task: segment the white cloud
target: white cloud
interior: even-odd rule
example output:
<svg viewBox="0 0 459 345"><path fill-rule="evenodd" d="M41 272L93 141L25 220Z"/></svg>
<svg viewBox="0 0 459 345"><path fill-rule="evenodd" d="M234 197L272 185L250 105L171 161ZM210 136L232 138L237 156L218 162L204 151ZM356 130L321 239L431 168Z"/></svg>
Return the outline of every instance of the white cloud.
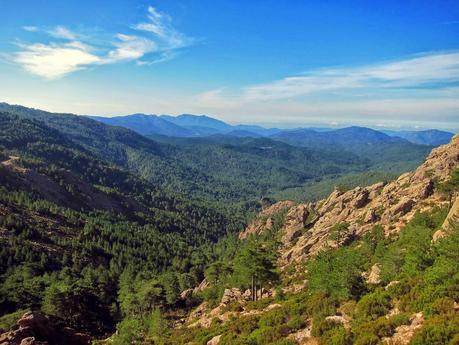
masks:
<svg viewBox="0 0 459 345"><path fill-rule="evenodd" d="M262 84L250 85L233 90L222 88L209 90L195 95L196 105L190 105L197 112L205 112L229 117L234 121L268 123L278 122L299 125L306 123L323 123L329 121L356 123L367 121L379 121L383 119L393 123L404 121L434 121L459 124L459 51L452 52L439 52L412 57L397 61L350 68L326 68Z"/></svg>
<svg viewBox="0 0 459 345"><path fill-rule="evenodd" d="M363 89L367 91L373 89L386 89L419 87L434 83L459 82L459 52L450 52L448 53L439 53L416 57L400 61L370 66L351 68L333 68L319 70L296 76L289 77L264 84L249 86L242 90L242 97L248 100L275 100L292 98L322 92L348 92L352 89Z"/></svg>
<svg viewBox="0 0 459 345"><path fill-rule="evenodd" d="M148 22L140 23L132 26L135 30L144 31L148 32L154 35L160 42L159 42L163 47L163 49L175 49L184 47L190 45L193 41L192 39L186 36L175 29L172 25L172 21L171 17L166 14L161 13L157 11L154 7L150 6L148 9Z"/></svg>
<svg viewBox="0 0 459 345"><path fill-rule="evenodd" d="M70 40L75 40L76 38L76 34L75 34L64 26L58 26L48 32L50 35L56 38L60 38Z"/></svg>
<svg viewBox="0 0 459 345"><path fill-rule="evenodd" d="M150 6L147 13L148 22L136 24L130 28L136 31L135 35L123 33L114 34L115 39L108 48L92 42L101 40L84 38L63 26L57 26L50 30L44 31L54 38L66 40L68 42L56 42L24 44L18 45L23 49L13 55L12 60L23 67L27 72L49 79L55 79L85 68L91 65L111 64L126 61L137 61L137 65L150 65L170 60L176 56L178 49L191 45L193 40L176 30L172 25L171 17L158 11ZM39 31L38 27L24 26L25 31Z"/></svg>
<svg viewBox="0 0 459 345"><path fill-rule="evenodd" d="M157 47L156 43L148 39L141 37L122 34L118 34L117 37L119 40L119 42L115 43L116 48L108 53L108 56L106 62L115 62L125 60L134 60L138 59L142 57L146 54L155 51Z"/></svg>
<svg viewBox="0 0 459 345"><path fill-rule="evenodd" d="M84 68L92 64L100 63L101 59L97 56L89 52L87 48L79 42L73 42L68 44L60 45L51 44L47 45L43 44L34 44L27 46L23 46L24 50L15 55L14 61L23 66L25 70L33 74L49 79L54 79Z"/></svg>
<svg viewBox="0 0 459 345"><path fill-rule="evenodd" d="M38 28L35 26L23 26L23 28L25 31L32 32L38 31Z"/></svg>
<svg viewBox="0 0 459 345"><path fill-rule="evenodd" d="M148 17L149 21L136 24L132 26L133 29L149 33L154 40L157 46L157 50L161 56L159 60L162 61L166 61L173 54L167 53L172 51L192 45L195 41L193 39L184 35L173 27L171 17L158 11L153 7L151 5L148 9ZM151 62L155 64L155 59ZM143 62L144 64L149 62Z"/></svg>

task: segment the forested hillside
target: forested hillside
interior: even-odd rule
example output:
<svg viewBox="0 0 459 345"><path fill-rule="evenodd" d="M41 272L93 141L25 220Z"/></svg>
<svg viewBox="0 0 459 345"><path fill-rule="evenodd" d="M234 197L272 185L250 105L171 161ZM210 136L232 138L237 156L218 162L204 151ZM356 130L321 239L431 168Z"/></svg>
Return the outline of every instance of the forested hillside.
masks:
<svg viewBox="0 0 459 345"><path fill-rule="evenodd" d="M117 344L208 344L292 344L305 344L304 340L324 344L377 344L384 338L397 337L404 325L412 330L413 344L454 344L457 332L457 273L455 268L457 227L453 219L449 228L442 224L458 192L458 140L434 150L422 167L391 182L395 173L408 167L424 153L418 146L394 146L376 160L357 152L294 146L268 138L239 138L227 135L204 138L148 138L124 128L109 126L82 116L49 113L3 103L0 120L0 329L9 330L4 337L19 337L26 331L14 323L27 311L34 311L31 317L85 333L82 339L105 340ZM37 339L59 344L54 340L29 329ZM410 163L405 160L410 147L416 155ZM377 284L369 283L370 275L378 275ZM279 201L293 195L298 202ZM331 188L335 190L326 199L320 200ZM361 188L382 179L383 183ZM418 321L423 327L409 328Z"/></svg>
<svg viewBox="0 0 459 345"><path fill-rule="evenodd" d="M151 140L128 129L106 125L86 117L67 114L55 114L19 106L13 106L2 103L0 109L17 115L22 118L36 120L57 131L68 140L88 151L96 157L129 171L170 192L217 202L224 200L241 204L263 197L275 197L278 192L284 191L283 196L292 188L297 189L322 179L333 178L351 173L363 172L371 170L391 176L408 170L419 164L428 152L429 148L404 143L402 147L394 146L387 147L374 145L362 153L344 151L338 146L334 147L312 148L296 147L266 138L240 138L228 136L215 136L197 139L155 137ZM330 191L325 187L318 197L323 197ZM303 193L303 199L308 197L307 193ZM362 181L356 180L353 185Z"/></svg>
<svg viewBox="0 0 459 345"><path fill-rule="evenodd" d="M158 278L170 304L176 303L179 290L196 285L203 277L203 271L211 251L210 245L223 236L233 233L242 227L245 221L236 209L223 208L211 203L191 201L176 194L172 194L150 183L97 158L91 153L40 122L2 113L0 117L0 141L1 153L0 178L1 182L0 221L0 262L1 290L0 307L2 315L29 308L40 308L62 318L72 326L99 334L111 329L120 318L117 295L120 276L124 271L145 272L146 276Z"/></svg>

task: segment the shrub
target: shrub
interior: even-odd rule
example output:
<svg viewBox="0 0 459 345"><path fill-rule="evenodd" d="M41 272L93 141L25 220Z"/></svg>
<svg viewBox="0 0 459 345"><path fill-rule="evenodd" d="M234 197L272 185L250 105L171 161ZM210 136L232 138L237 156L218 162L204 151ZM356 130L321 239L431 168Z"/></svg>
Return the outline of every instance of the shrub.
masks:
<svg viewBox="0 0 459 345"><path fill-rule="evenodd" d="M0 329L6 330L10 330L22 316L27 310L23 309L21 309L12 313L4 315L0 317Z"/></svg>
<svg viewBox="0 0 459 345"><path fill-rule="evenodd" d="M275 291L275 300L278 301L284 301L286 298L285 293L284 293L282 288L281 287L277 287Z"/></svg>
<svg viewBox="0 0 459 345"><path fill-rule="evenodd" d="M276 308L261 317L259 321L259 326L262 327L270 327L286 323L288 319L288 311L283 308Z"/></svg>
<svg viewBox="0 0 459 345"><path fill-rule="evenodd" d="M373 320L388 313L391 306L390 299L389 295L385 292L378 291L364 296L357 304L356 309L356 318L363 321L368 320Z"/></svg>
<svg viewBox="0 0 459 345"><path fill-rule="evenodd" d="M255 344L264 345L287 336L289 333L289 328L285 325L278 325L274 327L261 327L252 332L248 338L248 342L254 342Z"/></svg>
<svg viewBox="0 0 459 345"><path fill-rule="evenodd" d="M141 341L143 337L142 332L143 334L143 328L140 320L134 319L125 319L117 325L117 333L113 339L113 343L111 344L118 345L122 345L134 343L138 341Z"/></svg>
<svg viewBox="0 0 459 345"><path fill-rule="evenodd" d="M342 247L340 248L320 253L315 259L309 263L308 268L309 290L314 294L322 294L328 296L334 300L339 301L344 301L354 297L359 297L364 291L364 286L361 272L367 260L362 253L355 248L349 247Z"/></svg>
<svg viewBox="0 0 459 345"><path fill-rule="evenodd" d="M293 317L287 322L287 326L292 330L298 330L303 328L306 324L304 317L297 315Z"/></svg>
<svg viewBox="0 0 459 345"><path fill-rule="evenodd" d="M280 339L273 342L269 345L294 345L298 344L296 342L289 339L287 339L283 338L285 339Z"/></svg>
<svg viewBox="0 0 459 345"><path fill-rule="evenodd" d="M251 301L247 302L246 307L247 310L258 310L266 308L266 307L272 303L274 299L272 298L264 298L257 301Z"/></svg>
<svg viewBox="0 0 459 345"><path fill-rule="evenodd" d="M336 327L338 327L342 325L332 320L327 320L324 318L315 317L313 320L312 335L317 337L321 337L328 332Z"/></svg>
<svg viewBox="0 0 459 345"><path fill-rule="evenodd" d="M352 344L351 337L350 333L342 326L340 326L332 329L324 334L324 335L321 339L320 343L324 345L350 345Z"/></svg>
<svg viewBox="0 0 459 345"><path fill-rule="evenodd" d="M369 334L365 333L361 335L354 341L353 345L378 345L379 343L379 338L376 336L372 334Z"/></svg>
<svg viewBox="0 0 459 345"><path fill-rule="evenodd" d="M253 331L258 328L259 317L257 316L247 316L243 317L235 318L228 324L228 332L226 333L229 333L237 335L243 334L247 335L251 333Z"/></svg>
<svg viewBox="0 0 459 345"><path fill-rule="evenodd" d="M420 331L416 333L411 342L412 345L433 345L458 344L453 342L458 340L459 330L459 315L444 315L440 316L437 316L425 321L423 326Z"/></svg>

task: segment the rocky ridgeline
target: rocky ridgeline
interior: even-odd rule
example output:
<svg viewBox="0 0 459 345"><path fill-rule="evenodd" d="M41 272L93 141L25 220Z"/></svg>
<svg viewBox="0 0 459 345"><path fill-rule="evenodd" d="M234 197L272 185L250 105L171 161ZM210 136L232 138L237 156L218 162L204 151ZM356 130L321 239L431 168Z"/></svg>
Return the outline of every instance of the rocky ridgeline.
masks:
<svg viewBox="0 0 459 345"><path fill-rule="evenodd" d="M281 201L264 210L257 219L240 234L240 238L245 238L251 234L257 234L271 227L273 222L272 218L278 211L287 209L284 224L281 230L282 234L281 264L284 265L305 260L327 247L336 247L357 238L370 231L376 225L381 225L387 235L398 232L419 211L425 211L448 202L435 188L435 181L441 182L446 180L455 167L459 167L459 135L455 135L449 144L434 149L423 164L413 172L403 174L396 180L386 184L382 182L366 187L358 187L345 192L336 190L330 194L328 198L315 203L295 204L289 201Z"/></svg>
<svg viewBox="0 0 459 345"><path fill-rule="evenodd" d="M38 312L27 312L18 320L16 326L10 331L0 334L0 345L85 345L89 345L91 342L90 338L87 334L79 333L73 329L68 327L61 327L55 322L48 317Z"/></svg>

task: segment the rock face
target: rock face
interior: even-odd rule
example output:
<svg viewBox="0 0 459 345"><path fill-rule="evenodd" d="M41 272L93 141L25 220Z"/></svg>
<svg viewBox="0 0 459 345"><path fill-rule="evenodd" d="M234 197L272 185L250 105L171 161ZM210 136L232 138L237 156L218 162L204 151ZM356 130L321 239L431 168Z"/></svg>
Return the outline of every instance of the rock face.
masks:
<svg viewBox="0 0 459 345"><path fill-rule="evenodd" d="M308 204L301 204L290 208L285 218L284 227L283 225L282 232L283 236L282 239L282 243L287 246L292 245L297 238L302 234L305 228L307 220L312 213L311 210L311 206Z"/></svg>
<svg viewBox="0 0 459 345"><path fill-rule="evenodd" d="M306 320L306 327L303 329L301 329L296 332L289 335L288 338L289 339L296 342L297 344L302 345L318 345L318 344L317 340L313 338L311 334L312 330L312 323L310 320Z"/></svg>
<svg viewBox="0 0 459 345"><path fill-rule="evenodd" d="M455 135L449 144L441 146L433 150L422 165L414 171L403 174L397 180L387 183L378 183L364 188L360 187L344 192L337 190L331 193L329 197L316 203L309 203L296 205L292 202L280 202L264 210L259 217L240 234L240 238L244 238L251 234L257 234L270 227L270 216L281 209L288 208L284 225L281 230L282 236L281 265L302 261L314 256L325 247L335 247L359 237L368 232L376 225L381 225L386 235L399 232L404 225L413 218L416 212L429 210L434 205L448 204L446 200L435 188L434 181L446 181L453 170L459 166L459 135ZM336 225L340 225L340 236L329 236Z"/></svg>
<svg viewBox="0 0 459 345"><path fill-rule="evenodd" d="M388 337L383 339L383 344L390 345L408 345L411 341L413 337L415 332L422 327L422 324L424 320L423 313L422 312L414 314L410 317L410 325L404 325L397 327L395 332L392 337Z"/></svg>
<svg viewBox="0 0 459 345"><path fill-rule="evenodd" d="M229 289L225 289L220 304L221 306L225 306L233 302L237 302L241 303L241 302L245 301L243 293L237 288L233 288Z"/></svg>
<svg viewBox="0 0 459 345"><path fill-rule="evenodd" d="M454 221L459 221L459 197L456 197L455 201L451 207L449 212L441 228L434 233L433 238L433 242L435 242L442 238L447 234L450 227L451 222Z"/></svg>
<svg viewBox="0 0 459 345"><path fill-rule="evenodd" d="M207 345L218 345L220 342L220 338L221 340L222 335L217 335L207 342Z"/></svg>
<svg viewBox="0 0 459 345"><path fill-rule="evenodd" d="M0 345L50 345L55 344L78 345L89 345L91 341L89 335L83 333L79 333L73 329L68 327L58 327L46 316L38 312L27 312L18 320L15 329L0 335Z"/></svg>
<svg viewBox="0 0 459 345"><path fill-rule="evenodd" d="M257 218L243 231L239 235L239 239L244 239L251 235L259 234L263 231L272 227L273 221L272 217L277 213L284 209L289 209L295 205L294 201L280 201L268 207L261 211Z"/></svg>
<svg viewBox="0 0 459 345"><path fill-rule="evenodd" d="M365 278L367 283L369 284L376 285L381 283L380 273L381 271L380 265L377 263L373 265L368 273L364 274L364 278Z"/></svg>

